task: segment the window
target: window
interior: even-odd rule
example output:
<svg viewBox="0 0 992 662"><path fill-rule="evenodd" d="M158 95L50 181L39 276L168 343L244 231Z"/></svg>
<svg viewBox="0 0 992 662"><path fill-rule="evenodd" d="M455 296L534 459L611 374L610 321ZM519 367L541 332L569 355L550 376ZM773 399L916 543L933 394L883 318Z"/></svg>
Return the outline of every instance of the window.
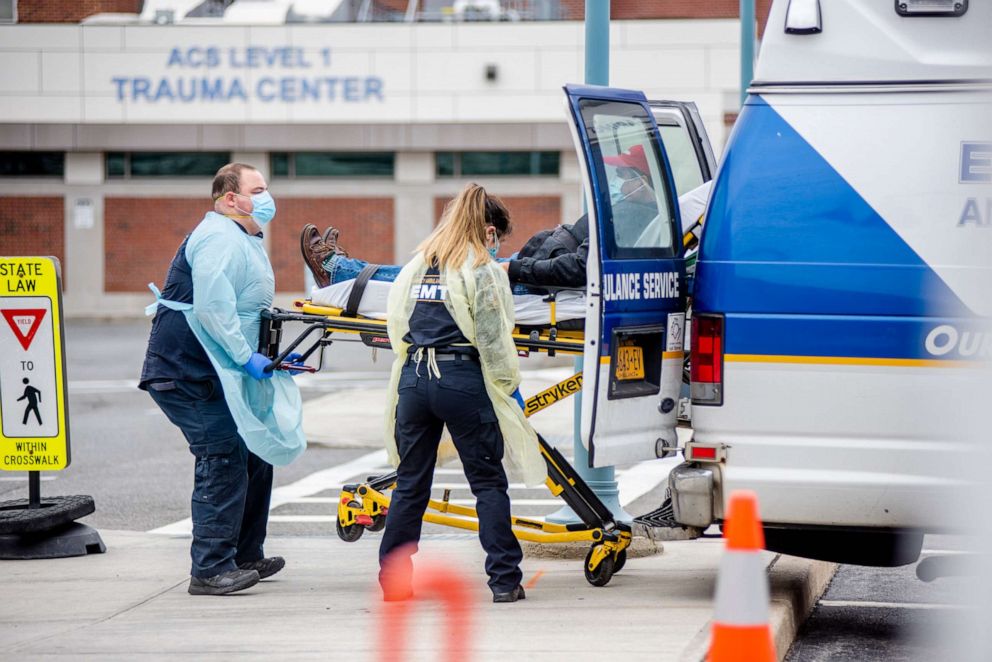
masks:
<svg viewBox="0 0 992 662"><path fill-rule="evenodd" d="M675 254L673 220L663 163L650 121L640 104L586 100L579 105L589 138L593 161L604 174L609 190L610 219L599 219L613 227L607 249L611 258L669 257Z"/></svg>
<svg viewBox="0 0 992 662"><path fill-rule="evenodd" d="M394 176L395 156L393 152L299 152L293 153L277 152L270 155L271 176L292 178L305 177L340 177L344 178L377 177L390 178Z"/></svg>
<svg viewBox="0 0 992 662"><path fill-rule="evenodd" d="M703 184L703 175L700 169L699 157L694 148L691 137L686 127L681 125L675 119L656 117L659 129L665 149L673 174L677 195L681 195Z"/></svg>
<svg viewBox="0 0 992 662"><path fill-rule="evenodd" d="M0 0L0 24L7 23L16 23L17 19L17 4L16 0Z"/></svg>
<svg viewBox="0 0 992 662"><path fill-rule="evenodd" d="M527 152L468 151L464 152L436 152L436 172L438 177L503 176L558 176L560 166L560 153L556 151L538 152Z"/></svg>
<svg viewBox="0 0 992 662"><path fill-rule="evenodd" d="M63 152L22 151L24 152L0 152L0 176L55 177L62 177L64 173L64 163L65 157Z"/></svg>
<svg viewBox="0 0 992 662"><path fill-rule="evenodd" d="M108 152L105 157L106 174L108 178L155 177L213 177L219 169L230 162L231 155L227 152Z"/></svg>

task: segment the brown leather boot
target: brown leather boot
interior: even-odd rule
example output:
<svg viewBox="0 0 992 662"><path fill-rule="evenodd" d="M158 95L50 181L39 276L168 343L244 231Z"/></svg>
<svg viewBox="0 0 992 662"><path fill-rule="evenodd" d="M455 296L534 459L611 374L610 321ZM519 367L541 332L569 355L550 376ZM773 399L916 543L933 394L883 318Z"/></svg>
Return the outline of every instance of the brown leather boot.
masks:
<svg viewBox="0 0 992 662"><path fill-rule="evenodd" d="M311 272L318 287L327 287L330 283L330 278L323 266L323 260L334 251L329 250L321 238L317 228L312 224L305 225L301 234L301 250L303 258Z"/></svg>
<svg viewBox="0 0 992 662"><path fill-rule="evenodd" d="M348 252L342 248L338 242L339 230L333 227L328 227L323 234L322 239L327 248L333 251L334 254L339 254L348 257Z"/></svg>

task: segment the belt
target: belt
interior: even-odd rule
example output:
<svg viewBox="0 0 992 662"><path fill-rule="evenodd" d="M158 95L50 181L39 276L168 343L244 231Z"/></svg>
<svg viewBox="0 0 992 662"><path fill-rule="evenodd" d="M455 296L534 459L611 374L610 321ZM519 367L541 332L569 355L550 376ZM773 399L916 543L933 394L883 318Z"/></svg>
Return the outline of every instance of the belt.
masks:
<svg viewBox="0 0 992 662"><path fill-rule="evenodd" d="M435 351L434 356L434 360L438 362L453 361L466 361L478 363L479 361L477 357L469 354L452 352L450 353L444 353ZM406 363L408 364L413 362L412 352L408 357Z"/></svg>
<svg viewBox="0 0 992 662"><path fill-rule="evenodd" d="M478 362L477 356L461 353L441 353L435 352L434 359L439 362L448 361L463 361Z"/></svg>

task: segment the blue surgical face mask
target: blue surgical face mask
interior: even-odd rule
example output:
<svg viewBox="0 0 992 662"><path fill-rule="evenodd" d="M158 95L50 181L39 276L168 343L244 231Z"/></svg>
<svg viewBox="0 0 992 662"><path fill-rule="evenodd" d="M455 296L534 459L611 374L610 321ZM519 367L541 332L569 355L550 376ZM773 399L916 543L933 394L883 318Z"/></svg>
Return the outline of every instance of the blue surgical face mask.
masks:
<svg viewBox="0 0 992 662"><path fill-rule="evenodd" d="M490 247L487 249L492 258L496 259L500 244L498 237L494 236L495 247Z"/></svg>
<svg viewBox="0 0 992 662"><path fill-rule="evenodd" d="M611 201L614 204L622 200L624 196L621 189L625 180L623 180L615 176L609 180L609 186Z"/></svg>
<svg viewBox="0 0 992 662"><path fill-rule="evenodd" d="M273 220L276 212L276 206L274 200L268 191L264 191L250 196L253 206L253 210L251 216L256 223L261 227L266 225ZM241 194L237 194L243 197L248 197Z"/></svg>

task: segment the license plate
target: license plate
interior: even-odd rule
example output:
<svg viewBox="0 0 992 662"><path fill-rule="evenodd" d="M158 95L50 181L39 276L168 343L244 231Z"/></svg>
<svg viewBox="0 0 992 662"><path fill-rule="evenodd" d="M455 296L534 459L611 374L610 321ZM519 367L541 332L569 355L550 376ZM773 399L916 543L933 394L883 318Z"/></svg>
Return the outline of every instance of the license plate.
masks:
<svg viewBox="0 0 992 662"><path fill-rule="evenodd" d="M616 379L623 381L644 379L645 375L644 369L643 348L636 346L618 346L617 361L615 368Z"/></svg>

